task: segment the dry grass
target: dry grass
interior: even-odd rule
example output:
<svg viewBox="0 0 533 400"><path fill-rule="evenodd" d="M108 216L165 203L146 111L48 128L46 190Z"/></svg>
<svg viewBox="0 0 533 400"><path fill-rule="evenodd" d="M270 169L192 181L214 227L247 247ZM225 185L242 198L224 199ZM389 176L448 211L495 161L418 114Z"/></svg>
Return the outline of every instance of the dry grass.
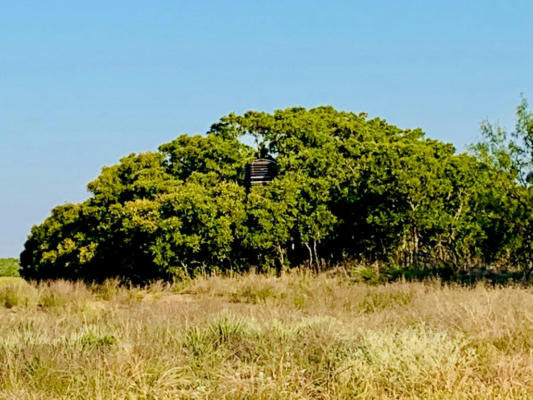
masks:
<svg viewBox="0 0 533 400"><path fill-rule="evenodd" d="M0 399L305 399L533 399L533 289L517 287L492 288L479 285L474 288L441 285L437 283L400 283L378 286L355 285L340 277L299 273L279 278L253 275L241 277L197 279L184 284L169 285L157 283L145 288L125 288L112 281L98 287L60 281L37 285L13 279L0 284Z"/></svg>

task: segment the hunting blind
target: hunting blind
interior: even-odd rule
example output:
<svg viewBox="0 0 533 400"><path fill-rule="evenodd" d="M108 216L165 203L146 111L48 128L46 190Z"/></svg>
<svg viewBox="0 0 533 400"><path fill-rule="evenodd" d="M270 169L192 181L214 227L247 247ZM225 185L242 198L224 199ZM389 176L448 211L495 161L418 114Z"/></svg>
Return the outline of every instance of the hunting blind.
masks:
<svg viewBox="0 0 533 400"><path fill-rule="evenodd" d="M261 184L265 184L270 182L273 180L275 173L275 161L268 159L264 158L260 158L255 160L246 166L246 176L245 181L248 188L254 185Z"/></svg>

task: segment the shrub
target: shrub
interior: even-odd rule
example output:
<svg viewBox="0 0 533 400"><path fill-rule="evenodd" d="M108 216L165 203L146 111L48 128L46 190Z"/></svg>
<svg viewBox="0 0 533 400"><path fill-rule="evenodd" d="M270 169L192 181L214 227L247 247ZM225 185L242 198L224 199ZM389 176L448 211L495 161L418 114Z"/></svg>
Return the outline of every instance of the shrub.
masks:
<svg viewBox="0 0 533 400"><path fill-rule="evenodd" d="M20 266L18 260L14 258L0 258L0 276L14 277L18 277L19 276L19 272Z"/></svg>

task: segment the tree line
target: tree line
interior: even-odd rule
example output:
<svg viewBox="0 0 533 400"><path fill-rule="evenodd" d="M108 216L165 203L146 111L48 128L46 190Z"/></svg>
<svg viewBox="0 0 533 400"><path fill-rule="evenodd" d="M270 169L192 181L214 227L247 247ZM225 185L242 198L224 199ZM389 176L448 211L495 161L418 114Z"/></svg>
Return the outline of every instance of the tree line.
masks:
<svg viewBox="0 0 533 400"><path fill-rule="evenodd" d="M532 208L533 117L524 99L517 109L517 124L511 133L489 123L482 124L483 141L464 153L457 153L453 145L429 138L419 129L400 129L379 118L369 119L367 115L338 111L328 106L307 109L298 107L268 113L251 111L242 115L230 114L222 118L203 136L183 135L151 152L129 155L113 166L105 167L97 178L87 185L91 196L83 203L59 205L44 222L33 227L21 255L22 275L31 278L58 278L98 280L116 276L138 281L194 275L199 272L285 269L304 264L312 268L352 260L363 262L380 262L400 269L445 266L454 270L467 270L483 266L494 266L523 272L527 278L532 270L533 217ZM245 168L259 153L272 155L276 162L276 176L270 184L245 186ZM253 136L257 146L250 146L241 141L244 136Z"/></svg>

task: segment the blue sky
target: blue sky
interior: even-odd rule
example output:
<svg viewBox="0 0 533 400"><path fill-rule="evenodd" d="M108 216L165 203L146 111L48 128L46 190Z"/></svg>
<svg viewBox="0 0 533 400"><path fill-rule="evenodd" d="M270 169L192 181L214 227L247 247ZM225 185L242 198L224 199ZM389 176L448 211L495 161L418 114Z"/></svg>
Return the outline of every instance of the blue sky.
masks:
<svg viewBox="0 0 533 400"><path fill-rule="evenodd" d="M106 165L115 164L121 156L152 149L182 133L202 133L223 114L251 109L270 111L295 105L308 107L329 104L337 108L379 116L403 128L421 127L429 136L454 143L461 150L478 139L480 121L487 118L512 128L514 110L522 92L533 100L533 2L516 0L424 1L140 1L17 1L2 2L0 25L0 256L18 256L31 226L44 220L54 205L83 200L88 196L84 186Z"/></svg>

